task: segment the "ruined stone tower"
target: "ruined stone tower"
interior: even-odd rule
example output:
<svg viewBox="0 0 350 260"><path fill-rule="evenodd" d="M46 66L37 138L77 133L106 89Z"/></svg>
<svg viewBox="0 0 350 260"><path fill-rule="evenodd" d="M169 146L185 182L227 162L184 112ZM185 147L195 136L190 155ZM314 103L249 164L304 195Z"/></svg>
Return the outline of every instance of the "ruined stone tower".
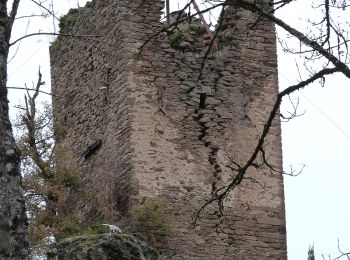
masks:
<svg viewBox="0 0 350 260"><path fill-rule="evenodd" d="M232 6L227 8L217 40L217 45L203 62L209 42L207 36L195 26L183 23L180 33L175 30L171 33L161 32L164 24L159 20L164 4L161 0L95 0L83 8L72 10L61 22L61 34L51 48L52 81L54 97L55 123L65 133L57 143L72 155L70 163L80 167L83 173L88 199L85 203L77 202L76 213L89 220L108 220L104 208L111 207L117 219L127 218L131 210L149 199L156 198L164 202L166 215L172 216L169 220L172 230L165 239L167 254L178 259L286 259L286 243L283 180L281 173L282 161L280 125L277 119L264 146L268 163L279 171L271 171L264 166L258 170L251 168L245 180L225 200L224 217L219 217L217 206L212 204L202 212L194 229L192 225L195 213L215 191L228 183L236 173L230 168L246 162L254 149L275 99L278 88L275 30L273 25L268 21L257 17L248 12ZM64 34L74 34L80 37L68 37Z"/></svg>

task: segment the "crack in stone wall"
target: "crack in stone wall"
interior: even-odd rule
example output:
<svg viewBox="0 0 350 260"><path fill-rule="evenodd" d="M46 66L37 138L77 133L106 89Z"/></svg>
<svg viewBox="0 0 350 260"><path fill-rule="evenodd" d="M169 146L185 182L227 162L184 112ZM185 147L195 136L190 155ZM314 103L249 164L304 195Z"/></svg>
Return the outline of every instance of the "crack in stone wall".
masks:
<svg viewBox="0 0 350 260"><path fill-rule="evenodd" d="M222 171L220 166L217 160L217 154L219 149L218 147L210 136L209 132L211 125L209 125L213 116L215 116L214 110L209 108L206 103L207 98L208 98L206 93L199 93L199 104L198 109L194 111L198 116L194 119L200 126L200 134L197 139L202 142L204 146L210 149L208 153L208 159L209 163L213 166L213 178L211 187L212 191L211 192L212 194L216 191L217 187L217 183L220 179L220 174Z"/></svg>

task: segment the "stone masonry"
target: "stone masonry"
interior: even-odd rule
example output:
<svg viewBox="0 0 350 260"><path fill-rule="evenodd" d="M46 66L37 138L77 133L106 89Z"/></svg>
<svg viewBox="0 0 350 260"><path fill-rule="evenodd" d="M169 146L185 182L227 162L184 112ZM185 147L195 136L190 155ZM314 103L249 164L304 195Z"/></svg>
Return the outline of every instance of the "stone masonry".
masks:
<svg viewBox="0 0 350 260"><path fill-rule="evenodd" d="M201 214L196 227L192 228L193 218L197 211L212 194L234 177L233 163L244 164L252 153L274 102L278 90L277 71L276 40L274 27L270 22L255 16L248 12L232 6L227 8L218 35L216 48L202 61L210 42L207 35L191 31L194 27L185 22L181 24L181 39L176 42L170 40L172 33L161 32L165 24L159 20L165 3L158 0L96 0L81 8L69 12L66 24L56 42L51 48L52 79L54 99L55 125L65 129L65 136L57 143L73 155L70 163L80 167L84 175L88 202L77 204L77 213L87 220L108 220L105 208L111 208L120 219L128 215L131 209L151 198L156 198L165 202L167 214L173 216L170 221L173 232L167 237L167 255L174 259L287 259L283 183L283 178L280 172L271 171L265 167L258 170L251 168L246 179L225 201L224 217L218 218L217 205L211 205ZM281 129L277 118L264 146L269 164L282 172ZM64 34L75 34L81 37L68 37Z"/></svg>

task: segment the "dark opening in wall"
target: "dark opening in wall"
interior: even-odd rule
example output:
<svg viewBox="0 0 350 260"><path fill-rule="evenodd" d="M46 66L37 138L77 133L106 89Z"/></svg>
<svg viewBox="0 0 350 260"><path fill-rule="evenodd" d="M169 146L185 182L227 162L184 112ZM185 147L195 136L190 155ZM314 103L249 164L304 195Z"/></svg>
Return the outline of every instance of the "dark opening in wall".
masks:
<svg viewBox="0 0 350 260"><path fill-rule="evenodd" d="M205 108L206 94L205 93L201 93L200 96L199 110L200 109L204 109Z"/></svg>
<svg viewBox="0 0 350 260"><path fill-rule="evenodd" d="M100 148L102 144L102 140L97 140L97 141L92 144L93 145L88 146L84 152L83 151L82 155L84 158L86 160L90 158L92 154L93 154Z"/></svg>

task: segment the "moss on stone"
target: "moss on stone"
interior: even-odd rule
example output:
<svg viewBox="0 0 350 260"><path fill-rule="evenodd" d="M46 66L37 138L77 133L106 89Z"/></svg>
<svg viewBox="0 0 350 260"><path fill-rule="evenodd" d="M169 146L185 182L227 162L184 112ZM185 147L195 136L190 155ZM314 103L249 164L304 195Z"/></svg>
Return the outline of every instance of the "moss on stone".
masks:
<svg viewBox="0 0 350 260"><path fill-rule="evenodd" d="M54 128L54 133L56 140L60 140L66 137L67 133L68 132L66 127L64 125L60 124L56 124Z"/></svg>
<svg viewBox="0 0 350 260"><path fill-rule="evenodd" d="M61 32L65 30L67 27L71 27L74 26L77 20L77 18L75 14L75 11L71 11L74 9L71 9L68 14L62 16L59 20L59 27Z"/></svg>
<svg viewBox="0 0 350 260"><path fill-rule="evenodd" d="M178 47L180 42L181 42L182 36L182 32L180 30L176 30L176 31L170 34L169 36L169 40L172 47L174 48Z"/></svg>
<svg viewBox="0 0 350 260"><path fill-rule="evenodd" d="M143 235L149 243L153 246L158 249L162 248L166 242L167 237L172 234L172 230L170 224L171 218L173 217L166 213L166 207L164 202L160 199L153 198L149 198L141 205L139 205L131 210L131 216L134 222L135 227L137 232Z"/></svg>
<svg viewBox="0 0 350 260"><path fill-rule="evenodd" d="M194 35L196 36L200 36L204 34L205 33L205 29L200 25L196 24L190 24L189 27L190 32Z"/></svg>
<svg viewBox="0 0 350 260"><path fill-rule="evenodd" d="M53 40L50 44L50 49L55 50L59 49L60 45L57 39Z"/></svg>
<svg viewBox="0 0 350 260"><path fill-rule="evenodd" d="M137 239L133 236L129 234L109 233L105 233L105 234L77 236L77 237L65 239L57 244L55 248L57 252L51 253L48 259L68 260L75 259L108 259L131 260L137 260L142 259L149 260L158 259L158 255L156 251L143 242Z"/></svg>

